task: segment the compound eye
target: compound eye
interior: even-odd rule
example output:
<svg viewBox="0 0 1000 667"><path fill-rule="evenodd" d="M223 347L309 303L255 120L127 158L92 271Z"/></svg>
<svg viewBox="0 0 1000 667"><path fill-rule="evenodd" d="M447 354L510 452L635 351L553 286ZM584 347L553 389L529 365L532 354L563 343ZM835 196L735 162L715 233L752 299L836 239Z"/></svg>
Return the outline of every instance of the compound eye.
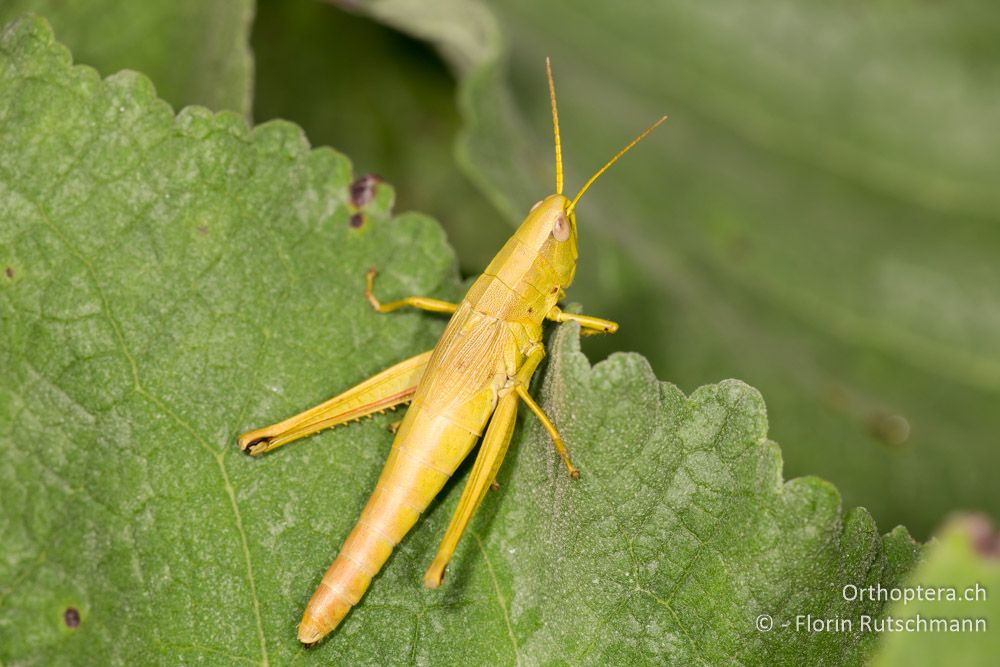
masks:
<svg viewBox="0 0 1000 667"><path fill-rule="evenodd" d="M562 242L568 240L570 233L570 225L564 213L559 213L556 218L552 230L552 234L555 239Z"/></svg>
<svg viewBox="0 0 1000 667"><path fill-rule="evenodd" d="M542 204L542 200L540 200L533 204L530 209L529 213L533 212Z"/></svg>

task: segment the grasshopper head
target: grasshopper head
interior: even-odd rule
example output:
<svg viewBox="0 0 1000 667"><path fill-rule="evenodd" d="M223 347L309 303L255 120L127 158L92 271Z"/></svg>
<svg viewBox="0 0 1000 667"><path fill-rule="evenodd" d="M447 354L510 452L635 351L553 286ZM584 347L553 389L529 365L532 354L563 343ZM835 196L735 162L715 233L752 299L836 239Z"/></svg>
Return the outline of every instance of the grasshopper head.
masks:
<svg viewBox="0 0 1000 667"><path fill-rule="evenodd" d="M665 116L656 121L615 155L585 183L572 200L563 195L563 170L560 133L555 89L550 60L546 57L546 68L550 97L553 127L556 169L556 192L535 204L515 235L530 250L538 253L554 271L557 288L564 288L572 282L577 262L577 228L575 216L575 207L583 195L605 171L654 129L666 120Z"/></svg>
<svg viewBox="0 0 1000 667"><path fill-rule="evenodd" d="M538 255L547 265L542 274L553 277L556 284L541 286L547 288L565 288L572 282L575 272L577 257L577 230L575 214L570 208L570 200L561 194L553 194L534 204L515 234L515 238L530 252Z"/></svg>

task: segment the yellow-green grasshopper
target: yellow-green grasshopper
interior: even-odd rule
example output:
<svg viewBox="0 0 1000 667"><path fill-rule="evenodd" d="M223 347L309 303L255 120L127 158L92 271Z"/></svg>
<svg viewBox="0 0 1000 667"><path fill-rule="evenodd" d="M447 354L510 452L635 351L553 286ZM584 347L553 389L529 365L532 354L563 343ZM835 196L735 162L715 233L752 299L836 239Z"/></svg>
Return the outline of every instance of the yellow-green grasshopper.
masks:
<svg viewBox="0 0 1000 667"><path fill-rule="evenodd" d="M556 192L533 205L526 218L457 305L417 295L382 305L372 293L375 269L368 271L365 294L374 309L383 314L408 306L452 316L434 349L401 362L320 405L274 425L248 432L239 438L240 448L255 456L307 435L409 402L410 406L397 430L389 457L373 492L358 521L309 602L298 627L298 640L310 646L331 632L360 600L394 549L483 435L480 449L458 505L434 559L423 579L426 587L440 586L446 568L464 531L495 478L511 439L519 404L522 400L542 422L572 478L579 475L555 426L528 393L529 381L545 354L542 338L543 321L578 322L584 334L613 333L618 325L605 319L563 312L557 304L574 278L577 259L577 227L574 210L581 197L605 170L667 118L660 118L618 153L590 178L572 200L564 196L558 113L550 62L546 61L553 124L556 162Z"/></svg>

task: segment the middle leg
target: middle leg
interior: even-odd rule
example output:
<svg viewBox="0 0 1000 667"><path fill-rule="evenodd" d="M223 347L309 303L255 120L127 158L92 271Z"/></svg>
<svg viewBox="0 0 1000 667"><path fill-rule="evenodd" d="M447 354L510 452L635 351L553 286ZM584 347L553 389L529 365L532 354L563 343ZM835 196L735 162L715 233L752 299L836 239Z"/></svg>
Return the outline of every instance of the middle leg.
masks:
<svg viewBox="0 0 1000 667"><path fill-rule="evenodd" d="M582 335L592 335L617 332L619 325L615 322L601 318L571 313L567 313L557 306L553 306L545 318L558 323L573 321L579 323Z"/></svg>

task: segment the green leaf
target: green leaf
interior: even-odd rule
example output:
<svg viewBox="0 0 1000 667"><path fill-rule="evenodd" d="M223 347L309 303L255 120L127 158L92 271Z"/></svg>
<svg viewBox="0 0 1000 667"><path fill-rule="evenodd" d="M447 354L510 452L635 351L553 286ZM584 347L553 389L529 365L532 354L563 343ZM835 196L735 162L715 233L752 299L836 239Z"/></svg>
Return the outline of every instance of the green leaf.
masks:
<svg viewBox="0 0 1000 667"><path fill-rule="evenodd" d="M230 110L249 115L253 88L253 57L248 44L254 12L254 0L143 0L139 2L123 2L119 0L0 0L0 25L28 11L42 15L52 24L59 40L69 46L78 59L95 67L105 76L126 68L141 71L152 79L160 96L176 108L196 104L219 110Z"/></svg>
<svg viewBox="0 0 1000 667"><path fill-rule="evenodd" d="M995 664L1000 651L1000 641L996 629L1000 623L1000 605L996 593L1000 588L1000 542L994 528L984 516L966 516L954 517L944 526L938 538L928 546L924 559L905 579L897 596L901 598L887 609L900 629L886 631L872 665L878 667L954 664L984 667ZM911 596L910 600L901 599L904 594Z"/></svg>
<svg viewBox="0 0 1000 667"><path fill-rule="evenodd" d="M390 217L392 191L383 184L360 212L351 201L348 159L329 149L310 150L298 128L269 122L249 132L239 116L191 107L174 117L143 76L125 72L102 81L92 68L75 66L41 19L26 19L9 26L0 37L0 351L0 458L0 661L33 664L286 664L305 657L293 634L300 613L373 486L390 444L388 416L324 433L257 460L241 455L234 444L237 433L292 414L433 343L443 323L420 313L374 314L362 298L363 271L373 263L382 269L379 291L459 297L454 258L434 221L415 214ZM915 560L919 548L902 528L882 537L864 509L842 514L835 488L813 477L782 483L779 448L767 440L765 408L758 392L735 380L701 388L689 397L657 379L641 356L620 354L592 368L579 350L575 326L557 330L539 392L543 405L563 431L584 478L569 480L539 425L524 414L499 483L458 550L443 589L426 592L420 580L462 488L460 474L394 555L362 603L312 658L351 664L422 663L447 664L575 661L601 665L618 656L642 661L858 664L874 639L864 635L791 635L779 625L799 611L880 614L882 603L848 604L837 593L845 583L893 585ZM753 623L761 613L773 614L778 628L762 635Z"/></svg>
<svg viewBox="0 0 1000 667"><path fill-rule="evenodd" d="M570 192L645 125L666 112L671 120L599 181L580 204L581 263L571 295L591 313L622 321L619 335L592 344L591 350L635 349L645 354L660 374L687 388L728 376L742 377L768 395L775 439L783 443L790 473L821 473L835 481L849 503L864 503L882 523L905 523L924 535L957 505L1000 512L994 479L983 471L1000 466L995 435L1000 428L1000 263L1000 201L995 184L1000 176L997 3L977 0L934 6L891 3L864 8L780 0L710 3L535 2L520 0L482 4L465 0L436 3L432 12L413 0L376 0L362 4L371 16L438 45L461 79L459 94L467 129L458 148L459 162L512 223L554 185L544 57L552 56L560 102L563 146Z"/></svg>

